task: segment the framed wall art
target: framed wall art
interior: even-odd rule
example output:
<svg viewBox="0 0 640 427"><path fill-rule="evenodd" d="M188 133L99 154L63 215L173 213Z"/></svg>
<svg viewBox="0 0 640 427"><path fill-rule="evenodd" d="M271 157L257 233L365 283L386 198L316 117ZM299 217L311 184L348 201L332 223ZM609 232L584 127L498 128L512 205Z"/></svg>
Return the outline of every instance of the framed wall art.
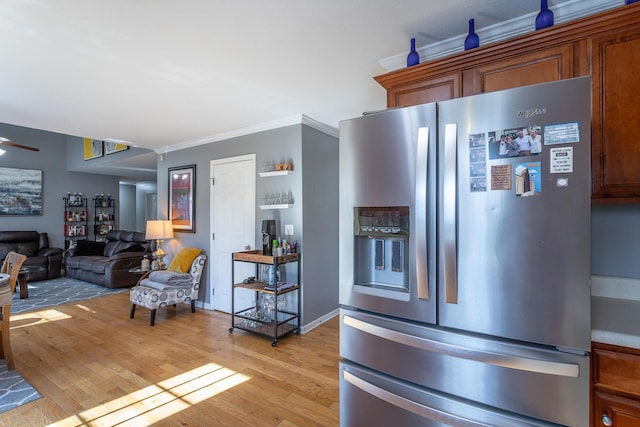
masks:
<svg viewBox="0 0 640 427"><path fill-rule="evenodd" d="M168 194L169 210L169 218L172 222L174 231L195 232L195 177L196 165L190 165L179 167L169 168L169 189Z"/></svg>
<svg viewBox="0 0 640 427"><path fill-rule="evenodd" d="M118 143L105 141L104 144L104 151L105 155L107 155L122 151L129 149L129 145L125 144Z"/></svg>
<svg viewBox="0 0 640 427"><path fill-rule="evenodd" d="M43 215L42 179L43 175L41 170L24 169L0 167L0 215Z"/></svg>
<svg viewBox="0 0 640 427"><path fill-rule="evenodd" d="M84 138L83 142L84 144L84 160L88 160L104 156L103 155L103 141L89 138Z"/></svg>

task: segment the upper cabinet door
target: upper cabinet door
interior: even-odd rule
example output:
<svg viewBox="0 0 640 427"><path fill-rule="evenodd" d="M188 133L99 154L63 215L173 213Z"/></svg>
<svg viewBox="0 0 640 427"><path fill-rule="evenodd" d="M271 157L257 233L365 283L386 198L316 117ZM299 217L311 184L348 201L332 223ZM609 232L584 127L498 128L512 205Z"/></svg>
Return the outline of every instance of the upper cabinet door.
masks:
<svg viewBox="0 0 640 427"><path fill-rule="evenodd" d="M640 145L637 140L637 125L640 113L640 98L637 93L640 86L640 74L637 69L640 59L640 27L635 26L624 31L613 31L590 39L591 69L593 90L592 111L592 201L597 202L608 202L615 201L636 202L640 201Z"/></svg>
<svg viewBox="0 0 640 427"><path fill-rule="evenodd" d="M465 95L484 93L542 83L545 83L575 77L574 64L573 43L568 43L563 45L510 57L472 68L472 88L469 94L465 87Z"/></svg>
<svg viewBox="0 0 640 427"><path fill-rule="evenodd" d="M404 83L390 88L387 93L387 103L389 107L410 106L453 99L460 97L460 72L455 72L447 74L435 76L425 79L408 83Z"/></svg>

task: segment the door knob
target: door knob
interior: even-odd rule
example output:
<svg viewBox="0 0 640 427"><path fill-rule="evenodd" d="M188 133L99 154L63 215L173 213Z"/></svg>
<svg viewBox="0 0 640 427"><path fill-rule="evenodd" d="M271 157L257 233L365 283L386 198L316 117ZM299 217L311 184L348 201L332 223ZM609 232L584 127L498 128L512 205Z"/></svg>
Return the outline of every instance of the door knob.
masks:
<svg viewBox="0 0 640 427"><path fill-rule="evenodd" d="M612 426L613 424L613 422L611 418L606 414L602 414L601 419L603 425L606 426Z"/></svg>

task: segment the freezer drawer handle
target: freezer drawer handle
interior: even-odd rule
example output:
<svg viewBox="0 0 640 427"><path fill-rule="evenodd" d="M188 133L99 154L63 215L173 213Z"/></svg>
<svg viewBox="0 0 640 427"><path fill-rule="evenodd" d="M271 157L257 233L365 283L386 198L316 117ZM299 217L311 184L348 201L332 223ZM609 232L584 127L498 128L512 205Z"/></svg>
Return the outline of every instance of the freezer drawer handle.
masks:
<svg viewBox="0 0 640 427"><path fill-rule="evenodd" d="M442 342L407 334L359 320L344 314L343 323L354 328L378 337L404 345L410 346L434 353L440 353L445 355L479 362L496 366L538 373L577 378L579 377L579 365L571 363L565 363L510 355L486 351Z"/></svg>
<svg viewBox="0 0 640 427"><path fill-rule="evenodd" d="M415 206L416 230L414 234L414 239L416 247L416 275L418 298L424 300L429 300L428 265L427 242L427 219L426 215L427 205L428 153L429 127L423 127L418 129L418 140L416 158Z"/></svg>
<svg viewBox="0 0 640 427"><path fill-rule="evenodd" d="M491 425L478 422L429 407L403 397L378 387L358 377L347 371L343 371L343 376L346 381L367 393L379 399L410 412L431 420L448 425L481 426L487 427Z"/></svg>

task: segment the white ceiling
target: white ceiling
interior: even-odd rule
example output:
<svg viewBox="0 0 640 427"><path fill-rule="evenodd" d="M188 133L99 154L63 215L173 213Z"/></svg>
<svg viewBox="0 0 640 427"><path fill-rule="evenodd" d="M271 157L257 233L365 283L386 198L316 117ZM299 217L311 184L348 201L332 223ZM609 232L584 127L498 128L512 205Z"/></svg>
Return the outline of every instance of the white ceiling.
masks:
<svg viewBox="0 0 640 427"><path fill-rule="evenodd" d="M454 37L465 37L468 19L474 16L478 29L539 11L540 0L109 0L0 0L0 122L77 136L125 141L136 146L163 151L177 145L205 141L215 136L302 114L337 129L340 120L385 107L385 92L371 77L387 72L378 61L395 56L406 57L411 36L421 48ZM549 0L551 8L576 1ZM534 31L532 21L526 31Z"/></svg>

